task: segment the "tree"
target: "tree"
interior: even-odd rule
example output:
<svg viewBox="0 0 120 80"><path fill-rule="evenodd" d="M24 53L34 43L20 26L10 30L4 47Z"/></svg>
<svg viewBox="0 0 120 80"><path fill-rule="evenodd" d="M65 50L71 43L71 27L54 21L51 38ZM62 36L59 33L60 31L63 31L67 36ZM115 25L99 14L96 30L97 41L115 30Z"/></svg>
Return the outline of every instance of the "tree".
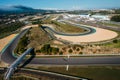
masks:
<svg viewBox="0 0 120 80"><path fill-rule="evenodd" d="M27 49L25 49L28 44L28 38L25 34L20 40L15 50L15 53L22 53Z"/></svg>
<svg viewBox="0 0 120 80"><path fill-rule="evenodd" d="M54 48L53 46L52 51L55 55L56 54L59 52L59 48Z"/></svg>
<svg viewBox="0 0 120 80"><path fill-rule="evenodd" d="M120 22L120 15L116 15L111 17L111 21Z"/></svg>
<svg viewBox="0 0 120 80"><path fill-rule="evenodd" d="M115 39L114 41L113 39L113 43L117 43L119 41Z"/></svg>
<svg viewBox="0 0 120 80"><path fill-rule="evenodd" d="M36 52L41 53L41 50L36 50Z"/></svg>
<svg viewBox="0 0 120 80"><path fill-rule="evenodd" d="M83 52L79 52L79 54L83 54Z"/></svg>
<svg viewBox="0 0 120 80"><path fill-rule="evenodd" d="M115 14L120 14L120 9L116 9L115 12Z"/></svg>
<svg viewBox="0 0 120 80"><path fill-rule="evenodd" d="M74 51L71 49L69 49L68 52L71 53Z"/></svg>
<svg viewBox="0 0 120 80"><path fill-rule="evenodd" d="M41 48L41 52L46 53L50 53L51 52L51 48L50 44L46 44Z"/></svg>
<svg viewBox="0 0 120 80"><path fill-rule="evenodd" d="M51 55L51 53L57 54L58 52L59 54L59 48L51 47L50 44L45 44L41 49L40 51L43 53L45 53L49 55Z"/></svg>
<svg viewBox="0 0 120 80"><path fill-rule="evenodd" d="M19 28L25 25L23 24L25 23L20 22L16 22L14 23L4 24L0 25L0 38L2 38L12 33L18 29Z"/></svg>
<svg viewBox="0 0 120 80"><path fill-rule="evenodd" d="M79 51L81 49L77 48L76 51Z"/></svg>
<svg viewBox="0 0 120 80"><path fill-rule="evenodd" d="M63 55L63 52L61 51L60 50L59 55Z"/></svg>

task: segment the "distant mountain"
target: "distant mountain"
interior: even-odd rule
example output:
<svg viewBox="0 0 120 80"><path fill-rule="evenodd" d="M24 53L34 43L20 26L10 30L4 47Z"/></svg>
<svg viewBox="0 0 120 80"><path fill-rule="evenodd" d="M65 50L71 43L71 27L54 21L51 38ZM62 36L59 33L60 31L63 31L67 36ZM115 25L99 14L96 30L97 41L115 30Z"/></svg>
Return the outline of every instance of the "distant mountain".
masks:
<svg viewBox="0 0 120 80"><path fill-rule="evenodd" d="M33 8L24 6L18 5L16 6L12 6L12 7L23 10L35 10Z"/></svg>
<svg viewBox="0 0 120 80"><path fill-rule="evenodd" d="M17 6L1 6L0 9L0 14L11 13L34 13L38 12L41 13L54 12L53 10L49 10L37 9L33 9L33 8L20 5L15 5Z"/></svg>
<svg viewBox="0 0 120 80"><path fill-rule="evenodd" d="M17 5L19 6L2 6L0 7L0 11L17 11L30 10L35 10L29 7L21 6Z"/></svg>

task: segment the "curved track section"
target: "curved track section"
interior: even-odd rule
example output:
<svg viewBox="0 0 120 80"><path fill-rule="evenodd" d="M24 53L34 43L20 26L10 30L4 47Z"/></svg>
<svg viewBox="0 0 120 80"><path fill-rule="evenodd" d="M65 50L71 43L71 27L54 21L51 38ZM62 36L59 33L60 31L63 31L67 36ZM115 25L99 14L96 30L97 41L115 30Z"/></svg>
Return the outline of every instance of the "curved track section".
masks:
<svg viewBox="0 0 120 80"><path fill-rule="evenodd" d="M26 29L24 30L18 35L7 45L6 46L1 52L1 60L7 63L11 64L12 63L17 59L14 55L14 50L16 47L20 38L30 29Z"/></svg>
<svg viewBox="0 0 120 80"><path fill-rule="evenodd" d="M93 28L88 27L84 26L79 26L77 27L83 28L88 31L81 33L70 33L72 34L68 33L58 32L51 28L47 26L42 26L42 29L46 30L46 29L50 31L52 33L60 35L69 36L81 36L91 34L96 32L97 31Z"/></svg>
<svg viewBox="0 0 120 80"><path fill-rule="evenodd" d="M83 28L88 31L81 33L73 33L75 34L70 33L66 33L58 32L50 25L44 25L42 28L47 32L56 38L56 39L69 42L73 44L79 44L83 42L83 43L96 42L102 41L106 41L116 38L118 35L116 32L109 30L96 27L85 25L77 24L72 22L68 22L69 24L74 25L77 27ZM48 27L49 26L51 27Z"/></svg>
<svg viewBox="0 0 120 80"><path fill-rule="evenodd" d="M84 57L68 58L62 58L64 57L60 58L33 58L31 62L28 64L33 65L120 65L120 56L115 56L117 57ZM12 54L14 54L13 52L19 40L29 29L25 29L27 30L24 30L18 35L5 47L1 53L1 60L9 64L12 64L17 58Z"/></svg>

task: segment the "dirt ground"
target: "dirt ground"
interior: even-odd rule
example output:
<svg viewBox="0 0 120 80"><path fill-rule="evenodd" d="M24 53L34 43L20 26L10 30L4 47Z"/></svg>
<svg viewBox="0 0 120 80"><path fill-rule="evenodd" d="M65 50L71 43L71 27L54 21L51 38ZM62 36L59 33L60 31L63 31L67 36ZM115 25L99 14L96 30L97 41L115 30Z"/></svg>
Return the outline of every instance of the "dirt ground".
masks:
<svg viewBox="0 0 120 80"><path fill-rule="evenodd" d="M14 34L10 35L2 39L0 39L0 51L13 39L16 35L17 34Z"/></svg>
<svg viewBox="0 0 120 80"><path fill-rule="evenodd" d="M87 42L96 42L100 41L109 40L118 36L118 34L116 32L105 29L92 27L96 29L96 32L92 34L80 36L67 36L55 34L55 36L59 39L61 39L73 42L74 43ZM90 27L91 27L91 26L90 25Z"/></svg>

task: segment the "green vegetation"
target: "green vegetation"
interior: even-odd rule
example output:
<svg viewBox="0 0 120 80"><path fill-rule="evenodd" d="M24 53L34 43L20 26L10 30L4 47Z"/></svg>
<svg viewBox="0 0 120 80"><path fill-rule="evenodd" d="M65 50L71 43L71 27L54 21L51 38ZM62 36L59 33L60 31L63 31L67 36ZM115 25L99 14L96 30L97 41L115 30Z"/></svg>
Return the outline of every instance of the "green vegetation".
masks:
<svg viewBox="0 0 120 80"><path fill-rule="evenodd" d="M0 38L2 38L11 34L19 28L25 25L23 24L25 23L19 22L14 22L16 23L4 24L0 25Z"/></svg>
<svg viewBox="0 0 120 80"><path fill-rule="evenodd" d="M51 54L52 50L51 46L49 45L51 44L47 44L43 46L40 51L43 53L50 54Z"/></svg>
<svg viewBox="0 0 120 80"><path fill-rule="evenodd" d="M53 52L55 54L59 53L59 48L49 46L51 45L49 44L45 44L41 49L40 51L43 53L48 54L46 55L51 55Z"/></svg>
<svg viewBox="0 0 120 80"><path fill-rule="evenodd" d="M104 44L102 45L108 47L106 46L110 47L115 48L120 48L120 40L113 40L113 42L111 43Z"/></svg>
<svg viewBox="0 0 120 80"><path fill-rule="evenodd" d="M80 51L79 47L78 49L77 47L76 51Z"/></svg>
<svg viewBox="0 0 120 80"><path fill-rule="evenodd" d="M107 67L98 66L100 67L96 66L70 66L68 71L64 70L67 68L63 66L41 66L37 68L37 69L49 71L60 73L70 75L82 77L94 80L120 80L120 75L119 77L120 73L120 67L118 66L105 66Z"/></svg>
<svg viewBox="0 0 120 80"><path fill-rule="evenodd" d="M112 13L114 12L106 11L101 11L97 12L90 10L73 10L75 11L70 11L66 13L73 14L92 14L90 15L96 14L107 15Z"/></svg>
<svg viewBox="0 0 120 80"><path fill-rule="evenodd" d="M55 15L51 15L49 16L45 16L48 17L44 20L42 20L42 23L45 24L51 24L51 19L53 19Z"/></svg>
<svg viewBox="0 0 120 80"><path fill-rule="evenodd" d="M39 27L35 27L30 30L28 36L29 34L28 39L29 37L29 42L30 42L28 46L28 47L32 47L36 49L36 50L41 49L39 47L43 44L49 43L50 39L51 40L47 34L48 33L46 33Z"/></svg>
<svg viewBox="0 0 120 80"><path fill-rule="evenodd" d="M41 22L39 19L37 20L32 21L33 26L35 24L40 24Z"/></svg>
<svg viewBox="0 0 120 80"><path fill-rule="evenodd" d="M92 11L88 10L73 10L75 11L70 11L66 13L73 14L88 14Z"/></svg>
<svg viewBox="0 0 120 80"><path fill-rule="evenodd" d="M113 43L118 43L118 40L114 39L116 40L113 40Z"/></svg>
<svg viewBox="0 0 120 80"><path fill-rule="evenodd" d="M32 28L30 31L29 37L30 43L29 42L28 47L32 47L35 48L36 52L38 53L42 52L40 50L41 46L45 44L50 42L51 40L47 34L39 27L34 27L36 28Z"/></svg>
<svg viewBox="0 0 120 80"><path fill-rule="evenodd" d="M51 40L47 34L39 27L34 27L36 28L31 28L20 40L15 50L15 53L20 54L24 52L27 48L31 47L35 48L36 52L41 52L40 49L43 44L49 43L50 39Z"/></svg>
<svg viewBox="0 0 120 80"><path fill-rule="evenodd" d="M112 14L112 12L108 11L100 11L98 12L92 12L89 14L93 15L97 14L104 15Z"/></svg>
<svg viewBox="0 0 120 80"><path fill-rule="evenodd" d="M60 23L56 21L55 21L50 22L55 25L56 28L55 28L57 31L71 33L81 33L87 31L84 29L79 27L66 23L62 24L64 23Z"/></svg>
<svg viewBox="0 0 120 80"><path fill-rule="evenodd" d="M116 15L112 17L111 20L111 21L120 22L120 15Z"/></svg>
<svg viewBox="0 0 120 80"><path fill-rule="evenodd" d="M61 51L60 50L59 55L63 55L63 52Z"/></svg>
<svg viewBox="0 0 120 80"><path fill-rule="evenodd" d="M20 40L15 50L15 53L20 54L24 52L25 51L28 44L28 36L26 35L24 35Z"/></svg>
<svg viewBox="0 0 120 80"><path fill-rule="evenodd" d="M106 25L109 26L111 26L120 27L120 24L109 23L103 22L104 23L100 22L98 23Z"/></svg>
<svg viewBox="0 0 120 80"><path fill-rule="evenodd" d="M74 51L71 49L69 49L68 52L71 53Z"/></svg>
<svg viewBox="0 0 120 80"><path fill-rule="evenodd" d="M115 14L120 14L120 9L116 9L115 12Z"/></svg>
<svg viewBox="0 0 120 80"><path fill-rule="evenodd" d="M32 77L24 76L23 76L15 76L10 79L12 80L37 80L33 78Z"/></svg>
<svg viewBox="0 0 120 80"><path fill-rule="evenodd" d="M83 54L83 52L79 52L79 54Z"/></svg>
<svg viewBox="0 0 120 80"><path fill-rule="evenodd" d="M41 22L44 24L50 24L51 23L51 19L49 18Z"/></svg>
<svg viewBox="0 0 120 80"><path fill-rule="evenodd" d="M37 80L31 77L19 75L20 76L14 76L9 80ZM4 80L3 77L3 75L0 75L0 80Z"/></svg>

